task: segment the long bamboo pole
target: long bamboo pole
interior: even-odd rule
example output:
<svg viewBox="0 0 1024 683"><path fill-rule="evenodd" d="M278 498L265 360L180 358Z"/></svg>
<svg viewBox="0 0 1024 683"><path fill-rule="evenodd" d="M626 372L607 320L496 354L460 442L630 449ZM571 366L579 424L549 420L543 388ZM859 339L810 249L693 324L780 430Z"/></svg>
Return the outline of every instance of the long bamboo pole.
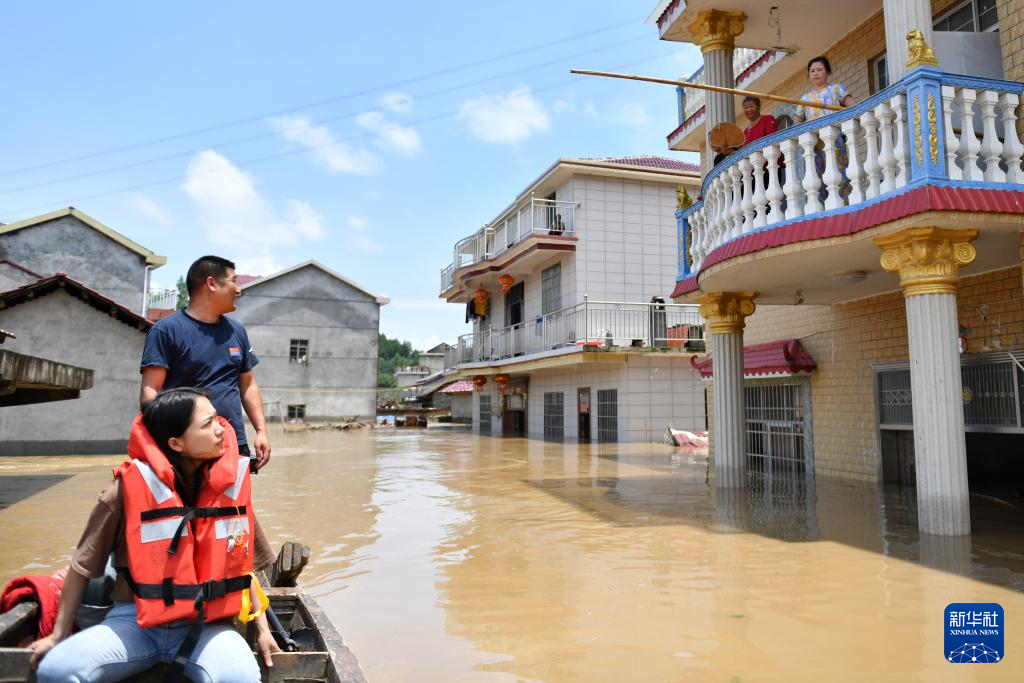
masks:
<svg viewBox="0 0 1024 683"><path fill-rule="evenodd" d="M571 73L576 74L598 76L673 85L743 96L748 96L833 111L843 111L843 107L818 103L797 99L756 92L718 86L645 76L576 69L571 69Z"/></svg>

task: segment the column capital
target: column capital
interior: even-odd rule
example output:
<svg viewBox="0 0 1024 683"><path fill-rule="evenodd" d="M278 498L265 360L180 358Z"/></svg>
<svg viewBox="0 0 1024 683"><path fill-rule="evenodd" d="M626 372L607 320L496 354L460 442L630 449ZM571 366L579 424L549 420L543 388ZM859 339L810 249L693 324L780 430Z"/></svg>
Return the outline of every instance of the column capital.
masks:
<svg viewBox="0 0 1024 683"><path fill-rule="evenodd" d="M712 334L738 334L743 331L745 324L745 318L753 314L756 309L754 301L757 296L757 292L719 292L707 294L698 299L700 304L699 313L708 323Z"/></svg>
<svg viewBox="0 0 1024 683"><path fill-rule="evenodd" d="M956 294L959 267L972 263L976 256L976 248L970 243L978 236L978 230L972 229L961 230L930 227L919 227L904 230L874 239L875 244L882 249L881 264L886 271L899 273L904 296L945 293Z"/></svg>
<svg viewBox="0 0 1024 683"><path fill-rule="evenodd" d="M733 49L735 38L743 32L747 16L744 12L734 11L724 11L712 9L705 9L698 14L696 19L687 26L694 43L700 46L703 54L711 51Z"/></svg>

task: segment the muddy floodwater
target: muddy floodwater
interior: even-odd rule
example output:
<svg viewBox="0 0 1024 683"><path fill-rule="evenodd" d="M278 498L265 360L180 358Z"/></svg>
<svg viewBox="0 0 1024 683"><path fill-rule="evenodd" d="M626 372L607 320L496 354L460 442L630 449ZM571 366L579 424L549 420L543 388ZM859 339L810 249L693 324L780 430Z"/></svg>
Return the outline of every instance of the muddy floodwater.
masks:
<svg viewBox="0 0 1024 683"><path fill-rule="evenodd" d="M272 464L255 479L256 508L273 543L299 539L312 547L312 561L300 581L327 610L372 682L541 681L1024 681L1024 534L1020 503L979 496L971 500L975 534L969 539L922 538L915 530L914 498L908 493L825 481L758 480L751 489L722 494L708 487L705 459L660 445L578 445L495 439L439 430L276 434ZM0 458L0 576L48 572L67 562L89 510L119 456ZM997 665L951 665L944 660L943 608L952 602L997 602L1006 612L1005 659Z"/></svg>

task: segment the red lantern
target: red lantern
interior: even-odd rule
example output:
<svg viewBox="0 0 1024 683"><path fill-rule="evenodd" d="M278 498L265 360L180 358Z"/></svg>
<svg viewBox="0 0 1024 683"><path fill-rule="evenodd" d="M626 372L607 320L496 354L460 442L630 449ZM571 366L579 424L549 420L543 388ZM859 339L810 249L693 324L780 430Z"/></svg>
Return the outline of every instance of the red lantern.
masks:
<svg viewBox="0 0 1024 683"><path fill-rule="evenodd" d="M494 376L494 380L499 392L503 393L507 390L507 385L511 378L508 374L500 373Z"/></svg>
<svg viewBox="0 0 1024 683"><path fill-rule="evenodd" d="M503 274L497 279L500 285L504 294L507 295L511 287L514 282L514 278L508 274Z"/></svg>
<svg viewBox="0 0 1024 683"><path fill-rule="evenodd" d="M478 392L482 391L487 382L487 378L481 375L473 376L472 382L475 388Z"/></svg>

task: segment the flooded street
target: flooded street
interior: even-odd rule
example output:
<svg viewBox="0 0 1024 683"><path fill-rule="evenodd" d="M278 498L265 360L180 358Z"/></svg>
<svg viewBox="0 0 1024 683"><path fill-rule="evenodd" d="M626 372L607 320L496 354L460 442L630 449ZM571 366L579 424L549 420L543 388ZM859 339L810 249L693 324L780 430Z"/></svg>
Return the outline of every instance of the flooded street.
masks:
<svg viewBox="0 0 1024 683"><path fill-rule="evenodd" d="M704 460L659 445L566 445L421 430L378 432L314 432L276 436L271 466L255 479L257 509L274 546L294 538L312 546L312 559L300 582L321 603L359 659L369 681L717 681L1012 680L1024 674L1024 558L1020 509L984 497L972 501L976 532L972 539L919 538L912 501L895 491L880 495L875 486L771 481L723 496L708 488ZM120 457L0 458L0 577L51 571L67 561L95 498ZM1007 613L1006 660L995 666L959 667L943 660L943 608L951 602L998 602Z"/></svg>

